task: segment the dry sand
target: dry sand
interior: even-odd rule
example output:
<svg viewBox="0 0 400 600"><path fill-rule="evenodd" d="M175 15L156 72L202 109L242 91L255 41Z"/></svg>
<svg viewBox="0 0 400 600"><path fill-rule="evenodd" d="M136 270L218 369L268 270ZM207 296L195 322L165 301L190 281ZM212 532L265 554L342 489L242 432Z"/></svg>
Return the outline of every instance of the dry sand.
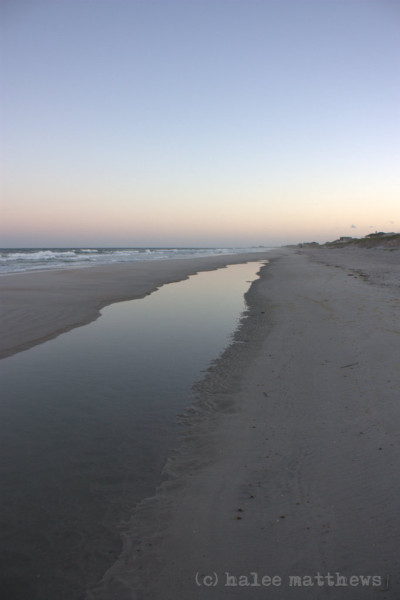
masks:
<svg viewBox="0 0 400 600"><path fill-rule="evenodd" d="M100 310L105 306L116 302L145 297L164 284L182 280L197 272L217 269L227 265L267 259L270 253L265 251L248 254L225 255L187 259L130 263L76 269L56 270L4 275L0 277L0 321L1 325L0 340L0 358L6 357L55 337L59 334L94 320L100 316Z"/></svg>
<svg viewBox="0 0 400 600"><path fill-rule="evenodd" d="M263 267L261 279L253 284L248 294L249 312L231 345L198 386L198 403L185 419L188 430L180 448L166 467L165 480L155 497L142 502L125 533L126 542L123 556L88 597L98 600L254 599L400 599L400 480L398 475L400 452L400 390L399 252L334 250L298 252L294 250L283 254ZM384 269L385 284L372 283ZM388 260L394 263L383 269Z"/></svg>

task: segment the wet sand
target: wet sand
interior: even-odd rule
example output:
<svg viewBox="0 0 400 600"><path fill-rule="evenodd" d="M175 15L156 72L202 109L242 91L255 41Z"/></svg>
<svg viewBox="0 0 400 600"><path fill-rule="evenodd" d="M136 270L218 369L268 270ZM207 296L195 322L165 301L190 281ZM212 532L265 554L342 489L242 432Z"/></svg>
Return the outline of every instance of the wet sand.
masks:
<svg viewBox="0 0 400 600"><path fill-rule="evenodd" d="M377 597L396 600L400 597L400 521L398 468L400 456L399 419L400 359L400 309L398 252L368 251L309 251L290 250L270 261L247 295L249 312L231 345L197 386L198 402L185 417L186 433L178 452L171 457L165 469L165 480L154 497L143 501L125 532L125 549L120 559L87 598L108 600L149 599L155 600L240 598L303 599L337 598L354 600ZM377 276L386 260L384 283Z"/></svg>
<svg viewBox="0 0 400 600"><path fill-rule="evenodd" d="M266 251L247 254L226 255L188 259L142 262L73 269L45 271L41 272L4 275L0 277L0 321L1 325L0 346L0 359L9 356L55 337L59 334L97 319L102 308L112 303L144 297L157 289L164 284L184 280L197 272L217 269L227 265L267 259L272 253Z"/></svg>

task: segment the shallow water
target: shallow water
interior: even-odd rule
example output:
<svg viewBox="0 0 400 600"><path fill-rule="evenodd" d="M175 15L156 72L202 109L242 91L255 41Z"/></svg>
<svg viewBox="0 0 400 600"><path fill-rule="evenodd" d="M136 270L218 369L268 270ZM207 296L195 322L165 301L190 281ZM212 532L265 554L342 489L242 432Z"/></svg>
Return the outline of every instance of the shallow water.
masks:
<svg viewBox="0 0 400 600"><path fill-rule="evenodd" d="M261 263L248 263L192 276L186 281L167 285L147 298L112 305L104 309L99 320L0 362L2 388L1 421L2 456L1 475L3 531L5 535L0 558L1 570L0 597L10 600L77 600L84 597L85 588L100 577L119 555L121 544L117 525L130 516L136 503L153 492L160 479L160 472L179 434L176 416L190 404L192 385L229 343L245 305L243 295L255 277Z"/></svg>

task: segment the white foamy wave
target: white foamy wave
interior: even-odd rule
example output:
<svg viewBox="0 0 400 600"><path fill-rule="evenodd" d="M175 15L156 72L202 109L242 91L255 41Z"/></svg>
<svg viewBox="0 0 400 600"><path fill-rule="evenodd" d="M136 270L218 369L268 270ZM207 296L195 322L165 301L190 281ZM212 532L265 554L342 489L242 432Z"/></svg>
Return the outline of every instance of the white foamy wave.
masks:
<svg viewBox="0 0 400 600"><path fill-rule="evenodd" d="M37 252L17 252L8 254L3 256L6 253L2 253L1 260L9 261L14 260L31 260L35 261L40 260L55 260L61 258L69 258L77 256L74 251L67 251L57 252L49 250L42 250Z"/></svg>
<svg viewBox="0 0 400 600"><path fill-rule="evenodd" d="M181 259L224 254L230 254L268 250L267 248L160 248L143 247L143 248L63 248L9 249L0 249L0 273L2 274L53 269L62 269L140 261L156 261L177 258Z"/></svg>

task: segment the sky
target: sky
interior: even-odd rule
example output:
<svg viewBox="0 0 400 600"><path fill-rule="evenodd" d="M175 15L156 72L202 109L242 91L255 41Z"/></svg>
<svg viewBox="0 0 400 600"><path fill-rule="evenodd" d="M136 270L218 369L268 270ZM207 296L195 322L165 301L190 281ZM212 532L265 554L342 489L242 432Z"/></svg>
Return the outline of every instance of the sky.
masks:
<svg viewBox="0 0 400 600"><path fill-rule="evenodd" d="M307 241L322 242L344 236L360 237L375 231L400 231L400 2L389 0L4 0L0 3L1 37L1 206L0 247L142 246L226 246L277 245Z"/></svg>

